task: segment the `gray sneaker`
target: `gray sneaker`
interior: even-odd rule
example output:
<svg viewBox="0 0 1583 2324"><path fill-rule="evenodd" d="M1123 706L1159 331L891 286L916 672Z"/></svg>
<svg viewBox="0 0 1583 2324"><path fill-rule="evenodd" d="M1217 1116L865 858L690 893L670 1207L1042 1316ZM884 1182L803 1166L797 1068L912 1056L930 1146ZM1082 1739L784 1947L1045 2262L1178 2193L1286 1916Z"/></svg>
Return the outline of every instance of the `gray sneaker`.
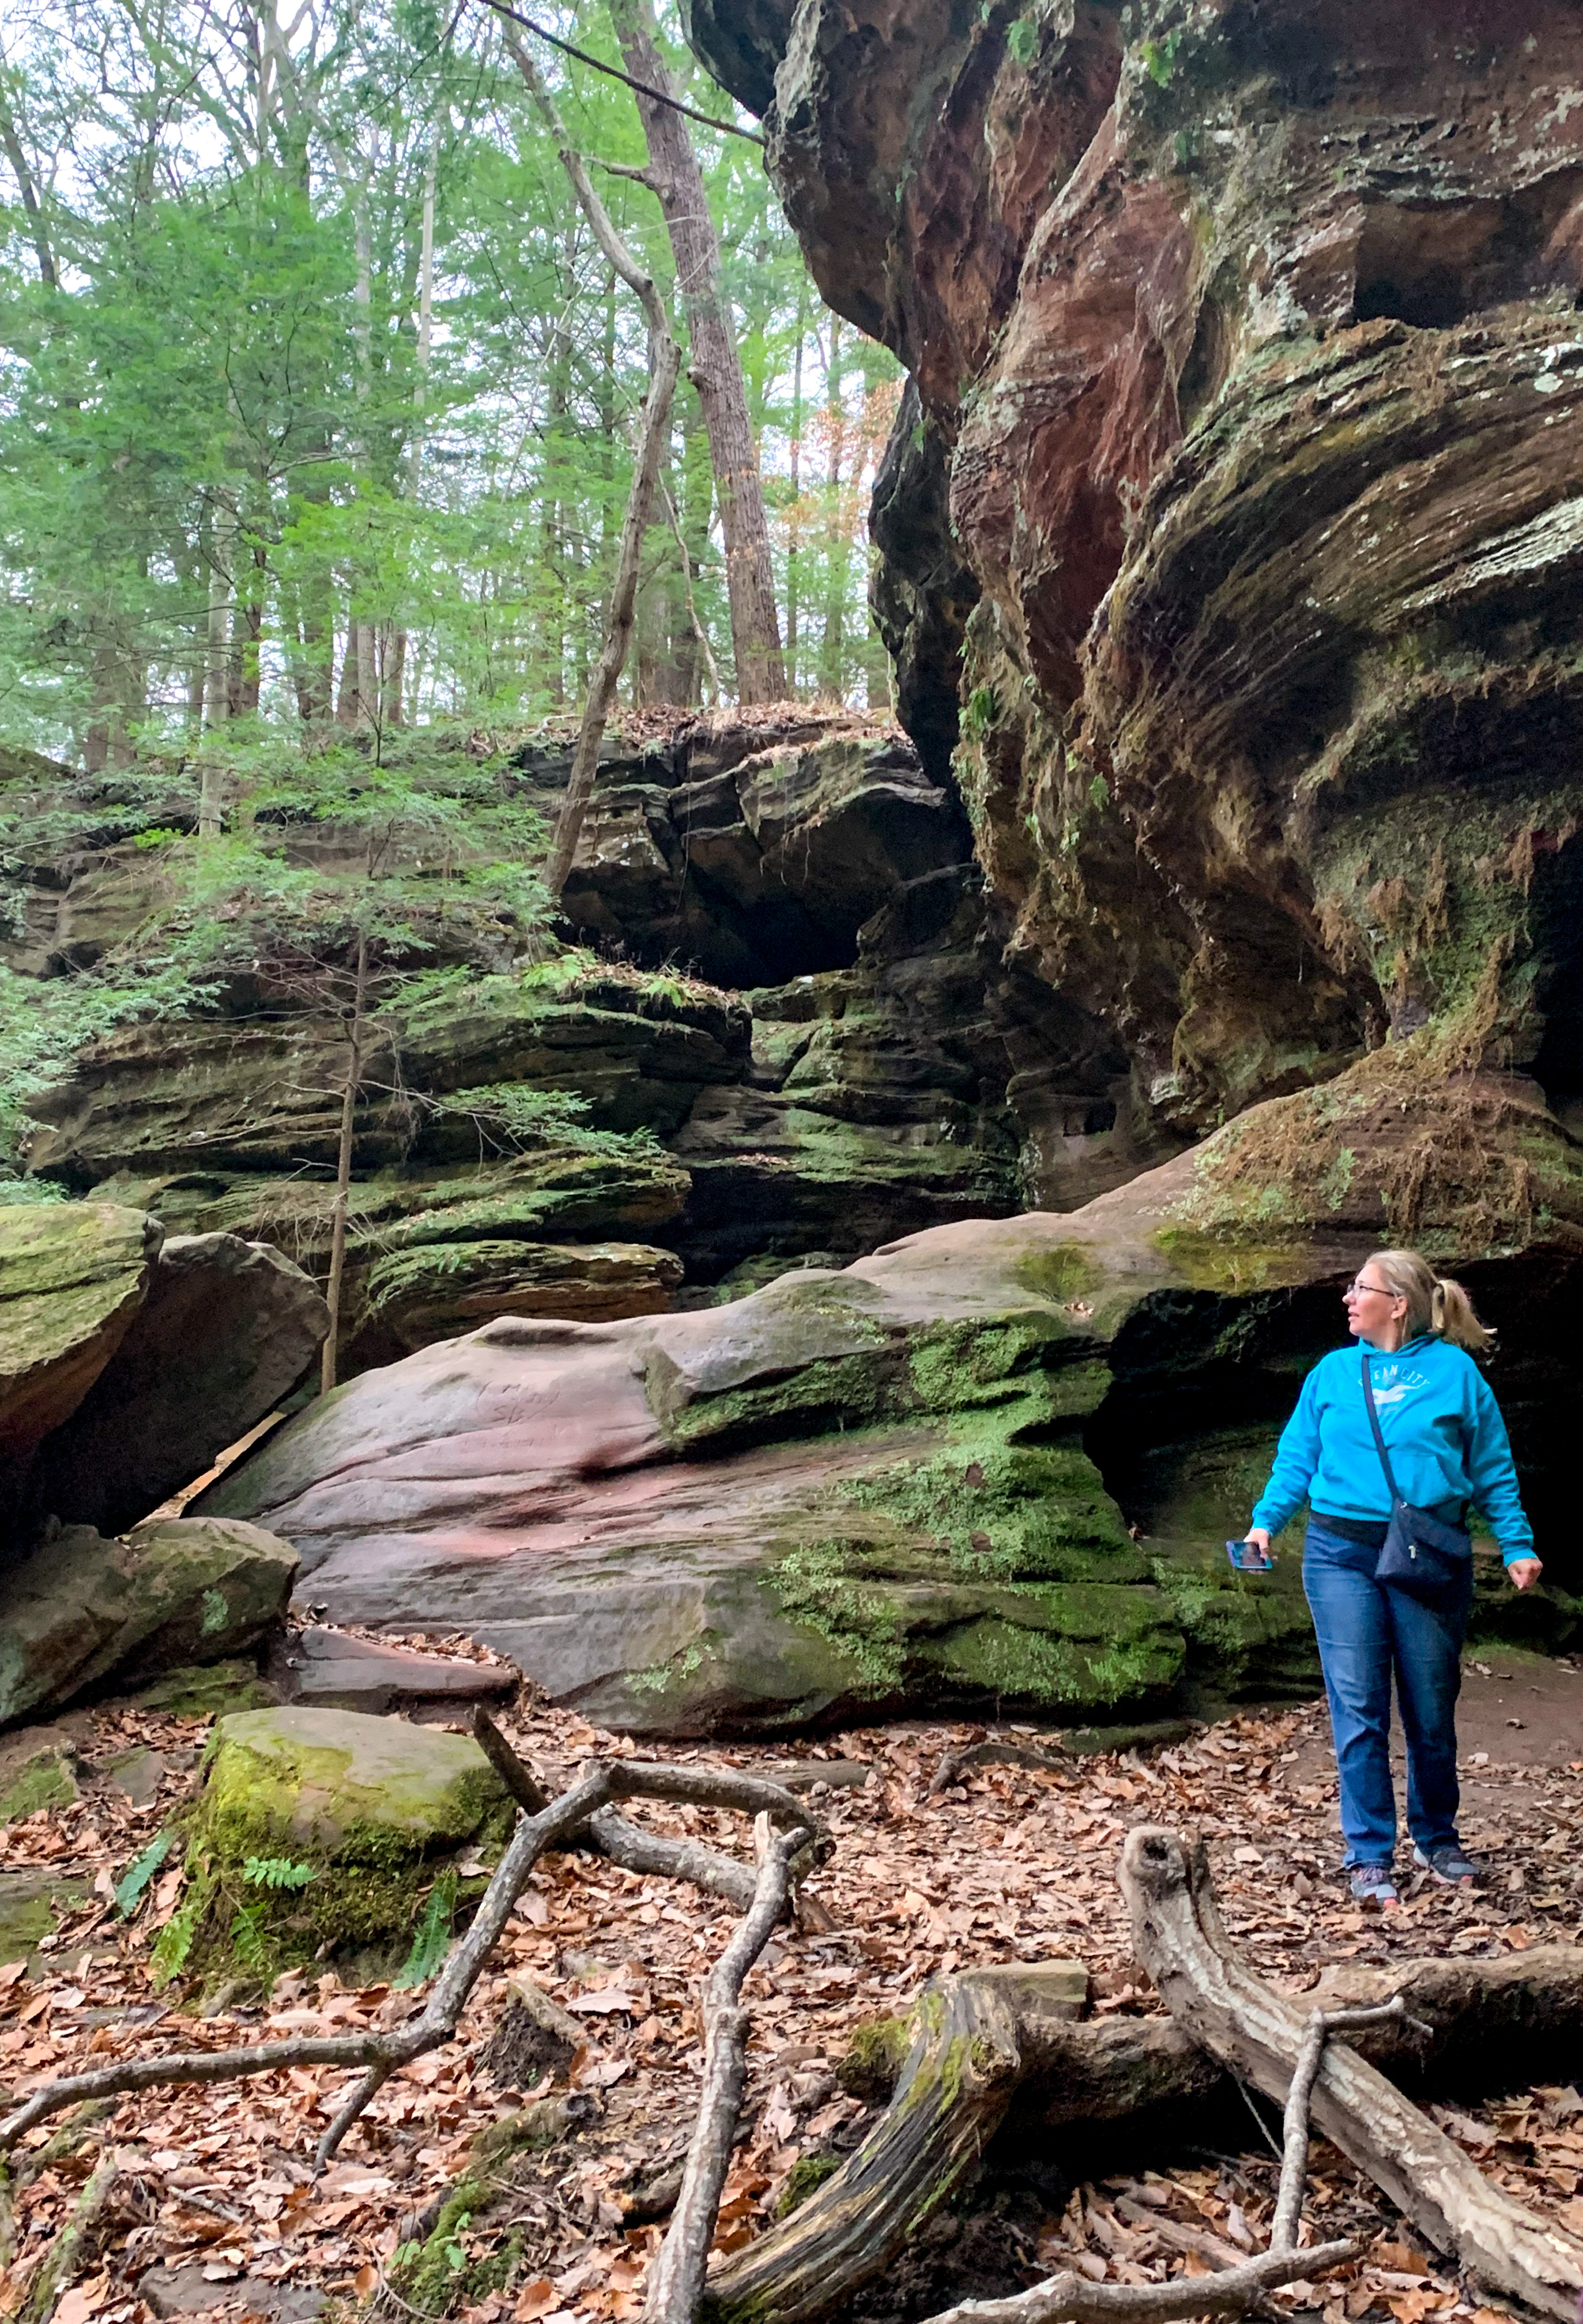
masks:
<svg viewBox="0 0 1583 2324"><path fill-rule="evenodd" d="M1483 1878L1483 1866L1465 1853L1459 1843L1453 1842L1426 1852L1415 1846L1413 1851L1414 1865L1429 1871L1432 1878L1443 1885L1455 1886L1477 1885Z"/></svg>
<svg viewBox="0 0 1583 2324"><path fill-rule="evenodd" d="M1390 1863L1358 1863L1350 1869L1349 1885L1352 1897L1360 1904L1373 1904L1383 1908L1397 1904L1398 1898Z"/></svg>

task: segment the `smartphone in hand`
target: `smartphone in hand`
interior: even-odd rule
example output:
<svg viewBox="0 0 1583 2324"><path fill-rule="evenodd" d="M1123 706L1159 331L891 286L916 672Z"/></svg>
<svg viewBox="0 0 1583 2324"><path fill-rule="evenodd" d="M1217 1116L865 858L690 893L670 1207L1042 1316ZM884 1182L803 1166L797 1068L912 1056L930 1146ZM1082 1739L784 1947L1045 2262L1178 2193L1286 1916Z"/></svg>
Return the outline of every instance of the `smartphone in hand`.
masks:
<svg viewBox="0 0 1583 2324"><path fill-rule="evenodd" d="M1226 1547L1230 1563L1236 1572L1267 1572L1273 1568L1273 1559L1254 1542L1238 1539L1227 1541Z"/></svg>

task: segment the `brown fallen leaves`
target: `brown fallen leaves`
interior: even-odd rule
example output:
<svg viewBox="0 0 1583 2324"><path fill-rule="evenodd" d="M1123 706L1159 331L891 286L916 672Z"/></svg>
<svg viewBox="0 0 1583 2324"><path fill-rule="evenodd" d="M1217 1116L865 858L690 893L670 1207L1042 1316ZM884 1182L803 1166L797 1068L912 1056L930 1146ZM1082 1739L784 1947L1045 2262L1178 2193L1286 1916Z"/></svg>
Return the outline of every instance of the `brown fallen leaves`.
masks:
<svg viewBox="0 0 1583 2324"><path fill-rule="evenodd" d="M941 1723L855 1731L814 1744L686 1750L667 1756L781 1774L824 1758L869 1762L870 1783L810 1794L838 1845L809 1885L835 1926L780 1930L745 1988L754 2022L744 2128L721 2209L717 2248L733 2250L764 2228L798 2159L847 2150L866 2119L833 2072L859 2019L903 2011L928 1977L973 1963L1076 1954L1089 1963L1099 2012L1155 2007L1132 1952L1114 1866L1129 1824L1164 1821L1206 1832L1227 1922L1258 1973L1301 1990L1326 1960L1508 1950L1583 1934L1577 1844L1583 1767L1481 1767L1463 1836L1492 1859L1491 1885L1468 1896L1420 1884L1389 1920L1357 1911L1336 1877L1335 1795L1328 1741L1317 1710L1243 1716L1162 1753L1038 1766L985 1764L929 1796L940 1761L986 1730ZM399 2245L433 2228L435 2200L462 2169L476 2133L534 2091L497 2088L482 2061L514 1973L526 1973L585 2029L566 2076L577 2119L561 2144L514 2167L509 2196L450 2229L468 2324L634 2318L696 2104L699 2070L698 1988L736 1922L732 1907L673 1882L626 1873L594 1855L548 1858L532 1878L455 2041L387 2082L326 2178L311 2182L311 2151L347 2081L340 2070L299 2068L238 2085L153 2092L123 2103L75 2147L42 2153L57 2126L39 2125L22 2165L43 2164L18 2196L0 2316L15 2315L105 2144L121 2167L80 2275L56 2312L60 2324L145 2324L138 2287L153 2267L195 2270L216 2301L264 2313L272 2287L362 2298L379 2287ZM151 1931L177 1898L169 1872L128 1928L110 1903L111 1882L164 1825L194 1778L201 1724L122 1711L77 1722L88 1773L79 1804L34 1815L3 1835L6 1873L34 1869L81 1901L30 1970L0 1962L0 2086L12 2094L94 2059L389 2022L413 2005L381 1984L349 1992L327 1970L282 1978L264 2006L239 1990L206 2020L148 1981ZM1059 2195L995 2218L993 2240L1014 2280L1031 2281L1058 2259L1122 2282L1220 2264L1265 2240L1275 2166L1259 2153ZM1372 2247L1350 2273L1273 2296L1289 2310L1322 2302L1325 2324L1480 2315L1331 2149L1314 2150L1310 2235L1364 2232ZM1583 2099L1561 2089L1438 2118L1520 2198L1583 2227ZM571 1715L531 1706L502 1723L547 1784L589 1751L633 1752ZM634 1806L661 1828L748 1854L745 1822L721 1811ZM138 1747L162 1755L158 1794L140 1808L112 1787L110 1762ZM512 2235L521 2254L508 2280L479 2295L474 2271ZM902 2285L860 2311L875 2318L910 2311ZM1047 1752L1050 1738L1025 1728L1017 1738Z"/></svg>

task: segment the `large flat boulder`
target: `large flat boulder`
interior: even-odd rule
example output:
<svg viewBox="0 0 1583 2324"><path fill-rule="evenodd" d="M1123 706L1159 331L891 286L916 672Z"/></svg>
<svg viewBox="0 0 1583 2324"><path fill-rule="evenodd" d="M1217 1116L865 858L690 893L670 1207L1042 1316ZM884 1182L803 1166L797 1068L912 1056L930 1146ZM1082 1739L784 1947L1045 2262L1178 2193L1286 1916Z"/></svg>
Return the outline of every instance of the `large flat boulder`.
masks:
<svg viewBox="0 0 1583 2324"><path fill-rule="evenodd" d="M0 1207L0 1539L17 1504L23 1481L41 1442L75 1413L124 1340L144 1299L163 1237L163 1227L143 1211L107 1203L44 1204Z"/></svg>
<svg viewBox="0 0 1583 2324"><path fill-rule="evenodd" d="M205 1497L204 1507L255 1516L294 1541L333 1619L395 1628L465 1628L587 1715L641 1731L774 1730L866 1711L1015 1705L1070 1720L1171 1699L1189 1674L1194 1622L1212 1594L1173 1552L1138 1545L1084 1446L1084 1428L1112 1392L1116 1345L1148 1307L1184 1311L1169 1361L1191 1365L1226 1323L1225 1296L1197 1292L1136 1206L959 1224L908 1239L843 1271L807 1268L729 1306L603 1326L503 1321L352 1383L297 1420ZM1264 1624L1244 1622L1245 1658L1256 1664ZM1312 1254L1272 1286L1307 1277ZM1155 1187L1157 1207L1183 1186Z"/></svg>
<svg viewBox="0 0 1583 2324"><path fill-rule="evenodd" d="M250 1523L209 1517L150 1522L113 1541L83 1526L61 1529L0 1572L0 1727L64 1704L112 1678L129 1683L196 1664L219 1661L256 1645L282 1615L299 1564L291 1545Z"/></svg>
<svg viewBox="0 0 1583 2324"><path fill-rule="evenodd" d="M1464 1266L1481 1306L1511 1343L1490 1374L1506 1406L1553 1580L1568 1582L1564 1483L1541 1465L1559 1396L1578 1392L1571 1307L1583 1259L1575 1168L1565 1132L1500 1086L1477 1084L1411 1095L1347 1172L1324 1162L1326 1126L1289 1099L1077 1212L959 1222L889 1244L843 1270L809 1266L729 1305L601 1325L505 1319L353 1381L293 1421L205 1495L201 1507L260 1521L292 1541L332 1621L400 1629L467 1630L589 1718L639 1732L769 1731L881 1712L1013 1708L1068 1722L1312 1691L1317 1676L1295 1554L1264 1584L1229 1572L1223 1540L1245 1524L1269 1447L1309 1363L1345 1337L1338 1289L1388 1230L1397 1158L1472 1106L1486 1128L1485 1186L1494 1197L1519 1147L1555 1207L1495 1220L1461 1158L1415 1172L1425 1237ZM1249 1153L1285 1153L1286 1170L1243 1176ZM1337 1136L1369 1112L1338 1099Z"/></svg>
<svg viewBox="0 0 1583 2324"><path fill-rule="evenodd" d="M259 1421L297 1384L315 1358L329 1328L329 1308L310 1277L279 1250L223 1232L167 1239L152 1271L146 1299L127 1327L113 1357L76 1410L41 1449L30 1489L35 1507L47 1515L114 1534L134 1523L209 1466L215 1456Z"/></svg>

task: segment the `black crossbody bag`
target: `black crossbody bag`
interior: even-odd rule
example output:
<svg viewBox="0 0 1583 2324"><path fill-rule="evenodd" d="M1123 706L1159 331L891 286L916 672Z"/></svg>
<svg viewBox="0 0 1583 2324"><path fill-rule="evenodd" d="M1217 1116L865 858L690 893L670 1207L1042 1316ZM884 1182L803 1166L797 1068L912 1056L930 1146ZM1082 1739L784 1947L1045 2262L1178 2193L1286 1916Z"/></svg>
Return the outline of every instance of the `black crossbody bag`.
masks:
<svg viewBox="0 0 1583 2324"><path fill-rule="evenodd" d="M1385 1539L1374 1573L1376 1581L1404 1591L1438 1609L1451 1610L1466 1593L1471 1572L1471 1536L1465 1528L1449 1525L1430 1512L1405 1503L1398 1491L1380 1426L1371 1384L1369 1357L1362 1356L1362 1383L1369 1420L1390 1495L1391 1511Z"/></svg>

